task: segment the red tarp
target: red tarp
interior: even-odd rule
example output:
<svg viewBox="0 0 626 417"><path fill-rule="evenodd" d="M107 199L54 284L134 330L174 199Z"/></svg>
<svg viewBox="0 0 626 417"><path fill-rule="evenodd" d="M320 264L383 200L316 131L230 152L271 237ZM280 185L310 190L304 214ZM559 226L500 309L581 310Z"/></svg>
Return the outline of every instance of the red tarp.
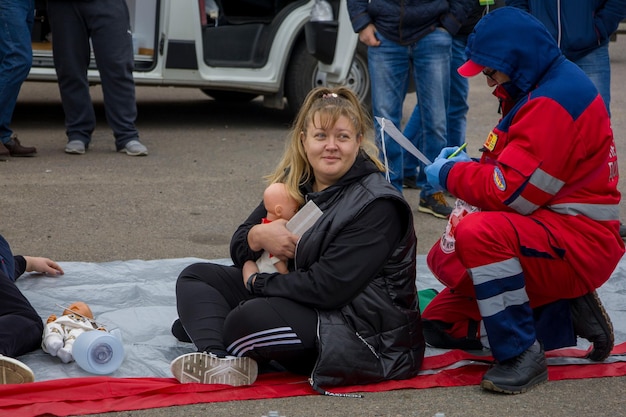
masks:
<svg viewBox="0 0 626 417"><path fill-rule="evenodd" d="M49 416L63 416L143 409L212 402L277 398L310 395L319 395L311 389L306 378L286 373L274 373L260 376L252 386L234 387L222 385L180 384L173 378L126 378L94 377L61 379L17 385L0 385L0 414L14 417ZM442 354L425 358L422 373L415 378L401 381L391 381L362 386L338 387L330 390L337 393L376 392L400 389L478 385L492 357L478 356L454 349ZM549 365L549 381L626 375L626 362L602 363ZM578 349L565 349L547 353L549 358L563 357L578 358L584 357L585 352ZM626 343L622 343L613 349L613 356L626 354Z"/></svg>

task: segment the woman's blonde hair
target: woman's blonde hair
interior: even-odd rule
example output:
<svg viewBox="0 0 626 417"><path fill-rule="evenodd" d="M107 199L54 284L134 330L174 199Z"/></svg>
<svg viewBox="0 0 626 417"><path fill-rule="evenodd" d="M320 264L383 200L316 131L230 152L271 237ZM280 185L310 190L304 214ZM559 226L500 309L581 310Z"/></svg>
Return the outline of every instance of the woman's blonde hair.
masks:
<svg viewBox="0 0 626 417"><path fill-rule="evenodd" d="M313 179L313 172L307 158L301 138L302 134L306 134L307 128L316 114L320 114L320 122L323 128L333 127L338 119L343 116L351 121L356 132L362 139L360 147L376 165L380 171L384 171L384 167L377 156L378 150L370 136L372 128L372 120L350 88L342 87L333 88L319 87L310 91L295 119L286 143L284 154L275 171L266 177L269 184L276 182L282 182L286 184L289 194L303 205L304 198L300 191L300 186Z"/></svg>

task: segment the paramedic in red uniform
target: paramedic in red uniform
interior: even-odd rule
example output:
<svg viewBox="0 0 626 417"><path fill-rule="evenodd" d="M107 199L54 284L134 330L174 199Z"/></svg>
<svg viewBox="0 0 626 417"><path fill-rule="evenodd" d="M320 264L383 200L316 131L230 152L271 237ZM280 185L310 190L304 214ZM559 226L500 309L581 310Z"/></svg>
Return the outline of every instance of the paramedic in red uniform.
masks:
<svg viewBox="0 0 626 417"><path fill-rule="evenodd" d="M428 254L428 263L435 276L446 286L427 307L423 315L426 341L436 347L469 349L489 346L496 362L482 378L481 387L487 390L511 394L522 393L548 379L545 349L575 344L578 335L594 344L587 357L600 362L610 354L614 340L611 322L594 290L607 281L624 253L624 244L619 235L619 202L617 156L608 113L600 95L583 71L563 56L550 34L538 20L520 9L502 7L484 16L469 37L466 52L469 60L457 70L466 78L482 74L501 102L502 118L489 134L483 147L480 161L472 160L464 153L448 158L456 148L445 148L426 170L428 181L435 186L448 191L474 209L465 211L455 219L452 242L439 241Z"/></svg>

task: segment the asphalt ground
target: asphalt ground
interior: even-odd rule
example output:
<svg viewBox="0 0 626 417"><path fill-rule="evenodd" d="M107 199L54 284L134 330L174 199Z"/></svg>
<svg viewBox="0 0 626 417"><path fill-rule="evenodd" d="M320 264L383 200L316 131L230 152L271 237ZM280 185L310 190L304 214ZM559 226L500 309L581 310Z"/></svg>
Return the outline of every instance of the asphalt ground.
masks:
<svg viewBox="0 0 626 417"><path fill-rule="evenodd" d="M115 151L112 134L106 123L99 86L91 87L99 122L88 152L81 156L63 153L65 139L62 110L56 84L28 82L23 86L15 113L13 127L23 144L37 146L39 153L35 158L12 158L0 164L0 208L3 219L0 231L11 243L15 253L50 257L59 261L103 262L117 260L193 257L212 259L229 257L228 245L231 234L261 199L265 176L273 169L282 151L291 119L285 112L263 108L258 100L242 105L228 105L211 100L195 89L156 87L137 88L140 133L151 154L146 157L131 157ZM339 416L432 416L439 411L447 416L626 416L626 377L549 382L525 394L514 396L495 395L483 391L477 386L368 393L361 399L333 398L316 395L281 399L213 403L103 414L99 416L264 416L275 410L284 417ZM489 131L497 121L497 104L483 77L476 77L471 83L467 136L469 154L475 157ZM611 44L612 66L612 119L619 155L626 155L626 38L620 38ZM417 211L418 191L406 189L405 196L413 208L420 254L425 254L443 231L445 221ZM409 115L415 100L408 96L404 114ZM620 172L624 179L626 163L621 163ZM626 220L626 209L621 205L621 217ZM619 190L626 192L623 180Z"/></svg>

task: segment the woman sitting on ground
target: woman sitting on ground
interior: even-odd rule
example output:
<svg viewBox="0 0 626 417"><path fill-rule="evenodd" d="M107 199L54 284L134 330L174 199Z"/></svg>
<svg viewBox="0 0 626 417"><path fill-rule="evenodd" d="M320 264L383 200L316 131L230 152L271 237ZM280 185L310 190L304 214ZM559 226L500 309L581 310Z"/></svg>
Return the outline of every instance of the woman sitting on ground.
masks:
<svg viewBox="0 0 626 417"><path fill-rule="evenodd" d="M375 146L366 136L371 127L371 121L352 92L346 88L318 88L309 93L296 119L285 153L268 182L285 182L291 195L301 203L313 201L324 214L299 238L287 230L284 219L261 225L268 212L261 203L235 232L231 242L232 267L210 263L196 263L183 270L177 281L176 292L179 319L173 325L174 334L195 344L198 352L179 356L171 364L173 375L181 382L225 383L233 385L252 384L257 376L257 364L274 363L292 372L309 375L312 386L320 392L326 392L320 387L372 383L385 380L411 378L419 372L425 350L416 289L416 240L411 209L399 192L385 180ZM289 273L260 273L255 262L264 250L289 262Z"/></svg>

